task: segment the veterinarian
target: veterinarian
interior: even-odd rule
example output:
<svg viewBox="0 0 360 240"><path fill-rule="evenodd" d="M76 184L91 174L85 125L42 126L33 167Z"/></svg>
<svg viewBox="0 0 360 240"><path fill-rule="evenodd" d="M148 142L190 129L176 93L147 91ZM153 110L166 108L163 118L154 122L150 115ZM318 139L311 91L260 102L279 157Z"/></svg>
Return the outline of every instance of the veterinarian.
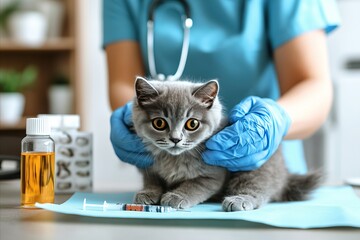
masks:
<svg viewBox="0 0 360 240"><path fill-rule="evenodd" d="M214 1L202 0L180 1L122 0L103 0L103 44L107 55L110 103L114 111L111 118L111 140L117 156L124 161L142 168L150 166L153 162L144 156L148 155L141 141L131 130L131 101L134 96L134 80L137 75L150 77L161 72L161 78L172 76L180 69L182 79L203 80L218 79L220 86L220 97L227 110L229 117L229 126L208 140L206 144L207 148L203 156L206 163L225 167L232 171L244 171L258 169L275 151L281 142L289 170L298 173L307 172L301 140L309 136L321 127L330 112L333 95L332 84L329 72L326 39L326 35L337 27L339 19L335 0L242 0ZM185 65L181 60L185 54Z"/></svg>

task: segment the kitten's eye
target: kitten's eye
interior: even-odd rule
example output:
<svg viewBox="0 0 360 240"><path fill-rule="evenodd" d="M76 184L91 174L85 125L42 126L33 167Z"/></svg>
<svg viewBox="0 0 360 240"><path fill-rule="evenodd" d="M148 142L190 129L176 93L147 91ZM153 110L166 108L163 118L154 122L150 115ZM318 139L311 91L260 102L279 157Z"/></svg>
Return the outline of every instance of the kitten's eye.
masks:
<svg viewBox="0 0 360 240"><path fill-rule="evenodd" d="M190 131L194 131L195 130L200 126L200 122L198 120L194 119L189 119L185 124L185 129Z"/></svg>
<svg viewBox="0 0 360 240"><path fill-rule="evenodd" d="M156 118L152 120L152 124L155 129L160 131L165 130L167 126L167 122L162 118Z"/></svg>

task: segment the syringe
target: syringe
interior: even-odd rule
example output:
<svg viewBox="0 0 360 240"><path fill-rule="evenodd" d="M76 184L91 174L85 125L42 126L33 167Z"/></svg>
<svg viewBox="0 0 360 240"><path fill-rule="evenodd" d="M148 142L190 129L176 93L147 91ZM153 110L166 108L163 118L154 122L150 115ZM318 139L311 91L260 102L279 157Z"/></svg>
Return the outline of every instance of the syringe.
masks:
<svg viewBox="0 0 360 240"><path fill-rule="evenodd" d="M111 210L114 211L131 211L152 212L157 212L161 213L168 212L176 211L177 210L169 206L151 205L136 204L116 203L108 203L105 201L101 204L96 204L88 203L86 202L86 198L84 198L82 210L87 210L88 208L95 209L100 209L103 211Z"/></svg>

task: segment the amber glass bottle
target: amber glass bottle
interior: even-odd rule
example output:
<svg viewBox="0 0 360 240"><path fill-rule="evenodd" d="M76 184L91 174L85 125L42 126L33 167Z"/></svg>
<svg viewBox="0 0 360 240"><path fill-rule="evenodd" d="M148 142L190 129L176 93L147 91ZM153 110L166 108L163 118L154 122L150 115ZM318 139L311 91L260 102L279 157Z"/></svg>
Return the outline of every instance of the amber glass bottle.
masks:
<svg viewBox="0 0 360 240"><path fill-rule="evenodd" d="M50 133L51 129L49 119L29 118L26 123L26 132L27 136L22 140L21 167L21 206L27 208L34 208L36 202L43 203L53 203L55 195L54 192L54 184L55 178L54 174L55 168L55 145L53 139L50 138Z"/></svg>

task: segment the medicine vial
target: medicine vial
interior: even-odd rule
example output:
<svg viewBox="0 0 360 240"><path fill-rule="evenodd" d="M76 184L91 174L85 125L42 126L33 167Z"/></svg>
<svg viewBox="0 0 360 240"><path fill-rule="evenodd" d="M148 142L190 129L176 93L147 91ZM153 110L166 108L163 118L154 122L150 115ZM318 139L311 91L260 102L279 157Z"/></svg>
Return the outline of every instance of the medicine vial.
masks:
<svg viewBox="0 0 360 240"><path fill-rule="evenodd" d="M55 144L53 140L50 136L51 128L50 122L48 119L34 118L28 118L26 122L26 132L27 136L21 141L21 207L28 208L35 208L35 203L54 203L55 193L54 195L55 165Z"/></svg>
<svg viewBox="0 0 360 240"><path fill-rule="evenodd" d="M92 178L93 174L92 163L92 134L88 132L80 131L80 116L72 114L39 114L37 118L46 118L50 120L51 124L51 130L50 137L55 141L55 176L56 180L55 185L55 193L90 192L92 191Z"/></svg>

